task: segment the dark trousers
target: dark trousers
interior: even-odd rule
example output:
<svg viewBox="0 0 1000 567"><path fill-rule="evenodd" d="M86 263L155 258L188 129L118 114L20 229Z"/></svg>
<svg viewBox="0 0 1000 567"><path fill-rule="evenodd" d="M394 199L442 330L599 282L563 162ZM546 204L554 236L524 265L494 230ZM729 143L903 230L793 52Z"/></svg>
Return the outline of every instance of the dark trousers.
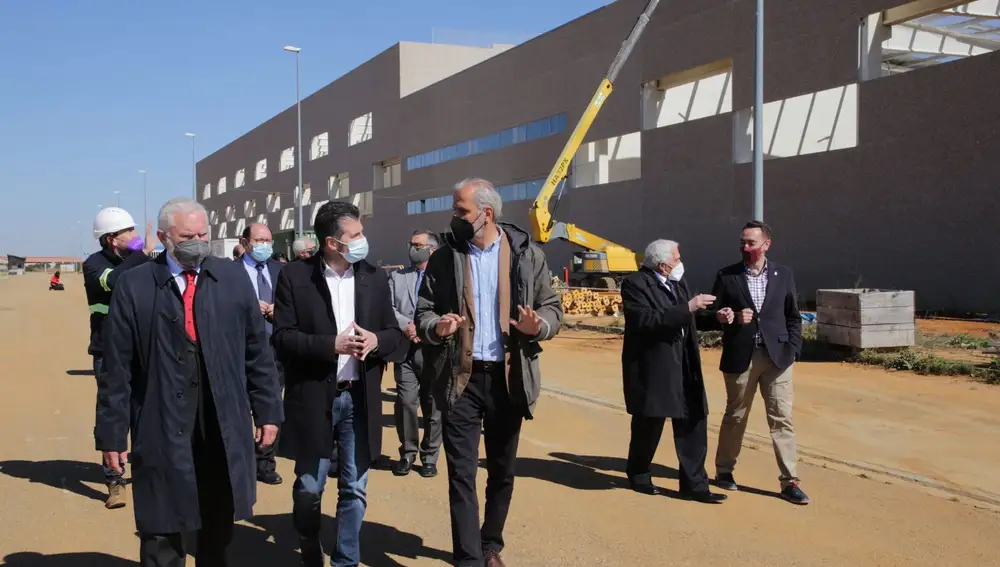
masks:
<svg viewBox="0 0 1000 567"><path fill-rule="evenodd" d="M195 565L201 567L223 567L227 565L226 550L232 538L235 513L225 449L212 396L205 375L204 371L200 372L202 388L198 399L197 424L192 433L192 449L199 500L201 527L197 532L195 556ZM159 534L140 533L140 567L184 567L187 552L181 533Z"/></svg>
<svg viewBox="0 0 1000 567"><path fill-rule="evenodd" d="M424 465L434 465L437 461L442 440L442 429L441 416L432 394L429 378L423 371L423 360L420 348L415 345L411 345L408 357L403 363L394 365L394 375L397 391L394 409L395 424L400 444L399 454L401 459L415 457L419 450L420 462ZM422 420L418 415L418 409L422 414ZM423 429L422 441L419 435Z"/></svg>
<svg viewBox="0 0 1000 567"><path fill-rule="evenodd" d="M678 471L680 492L697 492L709 490L709 480L705 466L707 455L707 419L703 417L699 419L671 418L675 448L679 464ZM631 423L631 435L626 472L630 480L635 480L639 477L650 475L651 465L665 425L665 418L633 416Z"/></svg>
<svg viewBox="0 0 1000 567"><path fill-rule="evenodd" d="M270 446L263 448L258 444L255 444L255 451L257 470L258 474L266 474L276 471L276 462L275 460L278 448L280 437L280 427L278 435ZM281 363L276 360L280 384L281 388L284 389L284 382L283 369Z"/></svg>
<svg viewBox="0 0 1000 567"><path fill-rule="evenodd" d="M443 437L448 471L449 499L453 545L453 560L455 565L482 567L485 551L500 551L504 548L503 531L511 500L514 482L514 467L523 415L514 409L507 389L503 362L487 368L476 362L468 385L450 410L443 413ZM479 464L479 443L481 435L485 437L487 475L485 517L482 527L479 522L479 505L476 488L476 477Z"/></svg>
<svg viewBox="0 0 1000 567"><path fill-rule="evenodd" d="M122 474L115 471L103 463L103 455L101 455L101 464L104 476L105 483L109 485L114 484L125 484L126 482ZM96 378L99 378L104 372L104 358L102 354L95 354L93 357L93 370ZM124 471L126 465L122 465Z"/></svg>

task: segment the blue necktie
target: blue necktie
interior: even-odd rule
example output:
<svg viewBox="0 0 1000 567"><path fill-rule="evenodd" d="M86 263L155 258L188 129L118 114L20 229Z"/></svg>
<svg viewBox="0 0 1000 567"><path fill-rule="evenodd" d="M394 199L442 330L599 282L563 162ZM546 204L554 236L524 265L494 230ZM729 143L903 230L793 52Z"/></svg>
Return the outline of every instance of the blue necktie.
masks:
<svg viewBox="0 0 1000 567"><path fill-rule="evenodd" d="M273 300L273 295L271 287L264 274L265 264L256 264L257 276L258 299L270 304ZM265 320L265 325L268 335L270 335L272 331L272 324Z"/></svg>

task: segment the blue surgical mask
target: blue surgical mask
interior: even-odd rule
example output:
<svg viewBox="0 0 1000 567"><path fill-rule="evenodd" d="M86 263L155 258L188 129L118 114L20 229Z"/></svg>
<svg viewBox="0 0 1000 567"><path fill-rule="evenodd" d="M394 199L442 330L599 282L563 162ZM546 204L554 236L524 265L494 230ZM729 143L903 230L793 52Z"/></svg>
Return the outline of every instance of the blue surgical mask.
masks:
<svg viewBox="0 0 1000 567"><path fill-rule="evenodd" d="M263 263L270 259L273 253L273 243L267 243L265 244L255 244L252 249L250 255L257 263Z"/></svg>
<svg viewBox="0 0 1000 567"><path fill-rule="evenodd" d="M353 264L365 259L369 251L369 245L366 237L362 236L361 238L345 243L348 248L347 252L342 254L349 264Z"/></svg>

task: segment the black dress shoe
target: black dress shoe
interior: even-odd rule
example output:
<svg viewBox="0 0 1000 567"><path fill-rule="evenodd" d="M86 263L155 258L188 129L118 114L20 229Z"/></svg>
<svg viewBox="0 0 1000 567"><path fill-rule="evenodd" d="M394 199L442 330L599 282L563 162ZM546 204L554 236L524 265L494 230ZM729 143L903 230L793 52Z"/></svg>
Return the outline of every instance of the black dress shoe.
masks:
<svg viewBox="0 0 1000 567"><path fill-rule="evenodd" d="M257 471L257 481L270 485L280 485L283 481L282 477L275 471Z"/></svg>
<svg viewBox="0 0 1000 567"><path fill-rule="evenodd" d="M702 491L683 491L679 493L683 499L709 504L719 504L728 499L728 496L724 494L713 493L708 490Z"/></svg>
<svg viewBox="0 0 1000 567"><path fill-rule="evenodd" d="M396 476L404 476L408 475L411 471L414 463L414 459L411 455L410 457L403 457L398 461L393 469L393 474Z"/></svg>
<svg viewBox="0 0 1000 567"><path fill-rule="evenodd" d="M732 473L721 473L716 476L715 484L718 488L730 491L738 491L738 486Z"/></svg>
<svg viewBox="0 0 1000 567"><path fill-rule="evenodd" d="M792 484L784 488L781 492L781 498L791 503L798 505L805 505L810 502L809 498L799 487L797 483L796 484Z"/></svg>
<svg viewBox="0 0 1000 567"><path fill-rule="evenodd" d="M437 464L425 464L421 466L419 472L420 476L424 478L431 478L437 476L438 472Z"/></svg>
<svg viewBox="0 0 1000 567"><path fill-rule="evenodd" d="M663 491L649 481L637 481L629 480L629 485L632 490L641 494L650 495L658 495L663 494Z"/></svg>

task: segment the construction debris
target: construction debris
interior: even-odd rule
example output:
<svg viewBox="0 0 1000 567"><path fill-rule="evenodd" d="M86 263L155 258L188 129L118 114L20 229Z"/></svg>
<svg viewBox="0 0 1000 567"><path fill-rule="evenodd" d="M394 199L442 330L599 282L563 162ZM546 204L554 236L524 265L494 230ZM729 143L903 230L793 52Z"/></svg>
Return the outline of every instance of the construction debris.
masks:
<svg viewBox="0 0 1000 567"><path fill-rule="evenodd" d="M620 294L614 291L599 291L578 288L560 290L563 310L566 315L589 315L593 316L620 315L622 307L622 300Z"/></svg>

